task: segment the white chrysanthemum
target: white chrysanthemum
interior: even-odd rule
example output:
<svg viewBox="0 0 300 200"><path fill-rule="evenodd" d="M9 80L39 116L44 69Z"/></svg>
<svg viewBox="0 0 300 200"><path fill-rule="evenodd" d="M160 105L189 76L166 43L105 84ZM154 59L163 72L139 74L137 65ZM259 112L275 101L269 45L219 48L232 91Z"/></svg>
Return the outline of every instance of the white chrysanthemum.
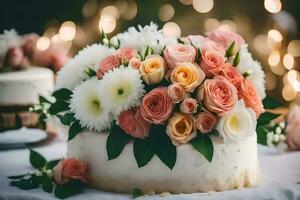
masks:
<svg viewBox="0 0 300 200"><path fill-rule="evenodd" d="M73 95L71 99L70 108L75 114L75 118L80 121L80 124L84 127L92 130L99 131L105 130L109 128L111 124L112 120L112 116L108 107L103 100L107 97L103 96L103 89L101 81L96 78L93 78L83 82L75 88Z"/></svg>
<svg viewBox="0 0 300 200"><path fill-rule="evenodd" d="M240 62L237 68L242 74L246 72L250 72L251 73L249 77L247 77L255 86L258 92L261 99L265 98L266 95L265 90L265 74L262 69L262 67L259 62L255 61L252 57L251 53L248 50L248 45L244 45L241 47L240 54Z"/></svg>
<svg viewBox="0 0 300 200"><path fill-rule="evenodd" d="M121 66L120 68L116 68L109 72L104 75L102 82L104 90L106 105L110 105L110 109L111 109L114 116L117 116L123 111L139 105L141 98L145 92L143 88L144 86L140 77L139 71L130 67Z"/></svg>
<svg viewBox="0 0 300 200"><path fill-rule="evenodd" d="M57 80L56 89L63 88L67 88L71 90L75 88L76 84L77 85L84 80L88 78L88 77L84 71L90 68L96 71L98 70L99 64L101 60L108 56L113 54L116 51L100 44L94 44L90 46L88 46L82 50L71 60L58 72Z"/></svg>
<svg viewBox="0 0 300 200"><path fill-rule="evenodd" d="M4 30L3 34L0 34L0 57L3 57L5 55L9 48L14 47L20 46L22 41L21 37L18 34L14 29L10 29L12 30Z"/></svg>
<svg viewBox="0 0 300 200"><path fill-rule="evenodd" d="M120 47L129 47L137 49L142 55L143 55L147 47L149 46L153 49L154 53L161 53L165 45L177 43L177 39L174 37L168 37L164 36L162 30L158 30L158 25L152 22L150 24L143 27L139 25L137 30L136 28L132 27L128 28L126 32L118 34L116 37L119 39L120 43Z"/></svg>

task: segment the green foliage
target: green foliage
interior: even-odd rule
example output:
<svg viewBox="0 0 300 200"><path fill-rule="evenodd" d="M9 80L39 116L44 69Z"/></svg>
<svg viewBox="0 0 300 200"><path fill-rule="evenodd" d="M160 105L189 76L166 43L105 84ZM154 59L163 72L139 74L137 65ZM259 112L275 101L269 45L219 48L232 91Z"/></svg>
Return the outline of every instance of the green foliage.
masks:
<svg viewBox="0 0 300 200"><path fill-rule="evenodd" d="M150 160L151 160L155 153L155 151L152 146L150 139L146 138L148 139L141 140L143 139L135 139L134 142L133 148L134 154L137 164L139 168L144 166L147 165Z"/></svg>
<svg viewBox="0 0 300 200"><path fill-rule="evenodd" d="M267 145L267 130L262 126L257 126L256 129L257 137L257 141L258 143L263 145Z"/></svg>
<svg viewBox="0 0 300 200"><path fill-rule="evenodd" d="M257 122L257 126L261 126L269 124L270 122L280 116L279 114L275 114L268 112L264 112L266 113L261 114L258 119Z"/></svg>
<svg viewBox="0 0 300 200"><path fill-rule="evenodd" d="M134 199L144 195L142 191L140 189L136 188L134 188L131 193L133 198Z"/></svg>
<svg viewBox="0 0 300 200"><path fill-rule="evenodd" d="M74 122L76 120L74 116L75 116L75 114L71 112L68 112L62 115L60 114L55 115L60 119L60 121L61 123L67 126L71 126L69 125Z"/></svg>
<svg viewBox="0 0 300 200"><path fill-rule="evenodd" d="M42 155L35 151L31 149L30 150L30 162L33 167L37 169L40 168L41 168L46 164L46 160Z"/></svg>
<svg viewBox="0 0 300 200"><path fill-rule="evenodd" d="M235 42L236 41L232 42L228 48L227 48L225 56L228 58L233 55L233 51L235 46Z"/></svg>
<svg viewBox="0 0 300 200"><path fill-rule="evenodd" d="M238 52L235 57L233 61L233 66L237 66L240 62L240 52Z"/></svg>
<svg viewBox="0 0 300 200"><path fill-rule="evenodd" d="M80 181L81 180L71 180L66 183L62 185L57 185L54 190L54 193L57 198L61 199L65 199L73 195L80 193L85 188L85 184Z"/></svg>
<svg viewBox="0 0 300 200"><path fill-rule="evenodd" d="M263 100L263 104L265 109L274 109L279 107L283 107L284 105L282 103L275 99L269 96L266 96Z"/></svg>
<svg viewBox="0 0 300 200"><path fill-rule="evenodd" d="M52 96L56 98L57 101L67 101L71 99L71 94L72 96L73 92L66 88L62 88L53 92Z"/></svg>
<svg viewBox="0 0 300 200"><path fill-rule="evenodd" d="M214 149L212 141L208 135L210 133L206 134L198 133L196 137L192 140L190 142L195 149L200 153L210 162L211 162L213 157Z"/></svg>
<svg viewBox="0 0 300 200"><path fill-rule="evenodd" d="M72 124L69 129L69 134L68 141L72 140L77 135L81 132L83 132L81 131L85 128L81 127L81 126L78 120L73 123Z"/></svg>

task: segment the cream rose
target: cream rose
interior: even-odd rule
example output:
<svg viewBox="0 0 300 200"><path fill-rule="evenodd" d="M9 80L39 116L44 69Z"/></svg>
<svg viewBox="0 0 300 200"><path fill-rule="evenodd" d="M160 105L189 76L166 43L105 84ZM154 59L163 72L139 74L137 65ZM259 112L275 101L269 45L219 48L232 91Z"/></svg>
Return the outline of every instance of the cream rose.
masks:
<svg viewBox="0 0 300 200"><path fill-rule="evenodd" d="M205 78L205 74L200 68L195 65L191 63L179 63L172 71L170 77L171 82L179 84L185 91L187 91L191 92L202 83Z"/></svg>
<svg viewBox="0 0 300 200"><path fill-rule="evenodd" d="M160 82L164 77L165 73L165 63L162 57L158 55L150 55L152 56L148 56L142 63L139 69L142 78L146 83L148 85L156 84Z"/></svg>
<svg viewBox="0 0 300 200"><path fill-rule="evenodd" d="M257 133L255 132L256 126L256 116L255 112L251 109L245 107L243 100L239 100L235 105L232 110L224 115L219 121L216 127L216 128L223 138L225 144L226 143L232 143L236 142L241 141Z"/></svg>
<svg viewBox="0 0 300 200"><path fill-rule="evenodd" d="M188 62L194 62L195 60L196 55L196 51L194 47L192 45L186 44L175 44L166 46L164 52L164 59L165 59L167 63L169 68L171 68L175 67L177 63Z"/></svg>
<svg viewBox="0 0 300 200"><path fill-rule="evenodd" d="M176 145L183 144L188 142L193 139L196 135L195 121L192 115L187 115L180 113L174 113L172 117L169 119L166 130L167 135L169 136L172 141L173 144Z"/></svg>

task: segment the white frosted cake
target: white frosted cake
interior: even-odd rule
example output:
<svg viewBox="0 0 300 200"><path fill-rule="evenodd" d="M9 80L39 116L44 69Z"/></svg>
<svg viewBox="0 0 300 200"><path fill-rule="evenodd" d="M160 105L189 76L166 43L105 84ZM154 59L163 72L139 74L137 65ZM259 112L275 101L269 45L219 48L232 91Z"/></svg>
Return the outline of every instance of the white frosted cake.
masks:
<svg viewBox="0 0 300 200"><path fill-rule="evenodd" d="M177 159L174 168L171 170L160 161L158 157L154 156L150 162L145 166L139 169L136 164L133 152L133 143L127 144L120 156L117 159L108 161L106 150L106 143L107 135L93 132L84 132L68 143L68 148L67 157L74 158L86 161L89 165L90 173L90 185L95 188L118 192L131 192L134 188L138 188L147 193L154 191L158 193L166 192L177 193L183 193L204 192L229 190L238 188L251 187L261 185L262 177L257 156L257 149L256 134L246 140L232 144L225 144L214 141L214 156L212 162L209 162L190 145L180 145L177 149Z"/></svg>
<svg viewBox="0 0 300 200"><path fill-rule="evenodd" d="M53 72L49 69L38 67L29 67L19 71L0 72L0 77L0 126L2 130L9 129L19 128L23 126L30 127L34 127L39 126L38 115L34 113L30 113L28 109L35 104L39 103L39 96L49 96L53 90L54 86L54 76Z"/></svg>

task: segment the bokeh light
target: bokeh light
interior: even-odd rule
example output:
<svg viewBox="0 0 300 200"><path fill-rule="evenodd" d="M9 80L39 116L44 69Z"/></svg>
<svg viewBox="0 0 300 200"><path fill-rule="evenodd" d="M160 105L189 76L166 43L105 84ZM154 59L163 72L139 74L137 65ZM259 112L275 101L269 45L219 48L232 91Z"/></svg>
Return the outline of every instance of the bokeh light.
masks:
<svg viewBox="0 0 300 200"><path fill-rule="evenodd" d="M116 27L116 20L113 16L109 15L102 15L100 18L98 25L99 30L100 32L104 31L106 33L110 33L114 31Z"/></svg>
<svg viewBox="0 0 300 200"><path fill-rule="evenodd" d="M267 36L262 34L261 35L257 35L254 39L254 46L257 51L261 54L262 54L266 55L270 53L270 49L267 43Z"/></svg>
<svg viewBox="0 0 300 200"><path fill-rule="evenodd" d="M119 13L117 7L115 6L109 5L111 6L107 6L103 8L101 12L101 16L109 15L115 18L116 19L120 18L119 17Z"/></svg>
<svg viewBox="0 0 300 200"><path fill-rule="evenodd" d="M281 1L279 0L264 0L264 6L267 11L271 13L277 13L281 11L282 7Z"/></svg>
<svg viewBox="0 0 300 200"><path fill-rule="evenodd" d="M277 42L281 42L283 38L281 33L277 30L273 29L271 29L268 33L268 37L274 41Z"/></svg>
<svg viewBox="0 0 300 200"><path fill-rule="evenodd" d="M295 60L294 61L294 57L290 54L285 54L287 55L284 55L283 59L283 63L285 67L285 68L289 70L293 68Z"/></svg>
<svg viewBox="0 0 300 200"><path fill-rule="evenodd" d="M172 37L172 36L175 37L180 37L181 33L181 30L179 25L174 22L170 22L166 23L163 27L163 32L165 36Z"/></svg>
<svg viewBox="0 0 300 200"><path fill-rule="evenodd" d="M187 5L192 5L193 4L193 0L179 0L182 4Z"/></svg>
<svg viewBox="0 0 300 200"><path fill-rule="evenodd" d="M209 18L205 20L204 24L205 30L209 32L214 30L218 28L220 25L220 23L217 19L213 18Z"/></svg>
<svg viewBox="0 0 300 200"><path fill-rule="evenodd" d="M159 17L161 21L166 22L164 21L169 21L174 16L175 12L175 11L174 7L170 4L166 4L162 6L159 11Z"/></svg>
<svg viewBox="0 0 300 200"><path fill-rule="evenodd" d="M283 98L287 101L291 101L296 97L297 93L291 84L287 84L283 87L282 92L282 94Z"/></svg>
<svg viewBox="0 0 300 200"><path fill-rule="evenodd" d="M300 40L292 40L288 45L287 52L288 50L288 53L295 57L299 57L300 55Z"/></svg>
<svg viewBox="0 0 300 200"><path fill-rule="evenodd" d="M268 62L270 66L277 66L280 62L280 53L278 51L275 51L271 52L271 53L268 58Z"/></svg>
<svg viewBox="0 0 300 200"><path fill-rule="evenodd" d="M37 40L36 47L37 49L41 51L44 51L48 49L50 45L50 43L51 43L49 38L47 37L41 37Z"/></svg>
<svg viewBox="0 0 300 200"><path fill-rule="evenodd" d="M82 9L82 15L87 18L92 16L97 12L98 8L98 1L96 0L87 0Z"/></svg>
<svg viewBox="0 0 300 200"><path fill-rule="evenodd" d="M212 9L214 5L214 1L212 0L193 0L193 6L196 11L200 13L207 13L212 10Z"/></svg>
<svg viewBox="0 0 300 200"><path fill-rule="evenodd" d="M267 72L265 78L265 79L269 81L266 81L265 84L266 90L272 90L276 88L277 83L277 79L276 75L275 75L271 72Z"/></svg>
<svg viewBox="0 0 300 200"><path fill-rule="evenodd" d="M66 41L70 41L74 39L76 34L76 26L74 22L70 21L65 21L67 22L64 22L61 26L59 30L59 34L62 39L62 40Z"/></svg>

